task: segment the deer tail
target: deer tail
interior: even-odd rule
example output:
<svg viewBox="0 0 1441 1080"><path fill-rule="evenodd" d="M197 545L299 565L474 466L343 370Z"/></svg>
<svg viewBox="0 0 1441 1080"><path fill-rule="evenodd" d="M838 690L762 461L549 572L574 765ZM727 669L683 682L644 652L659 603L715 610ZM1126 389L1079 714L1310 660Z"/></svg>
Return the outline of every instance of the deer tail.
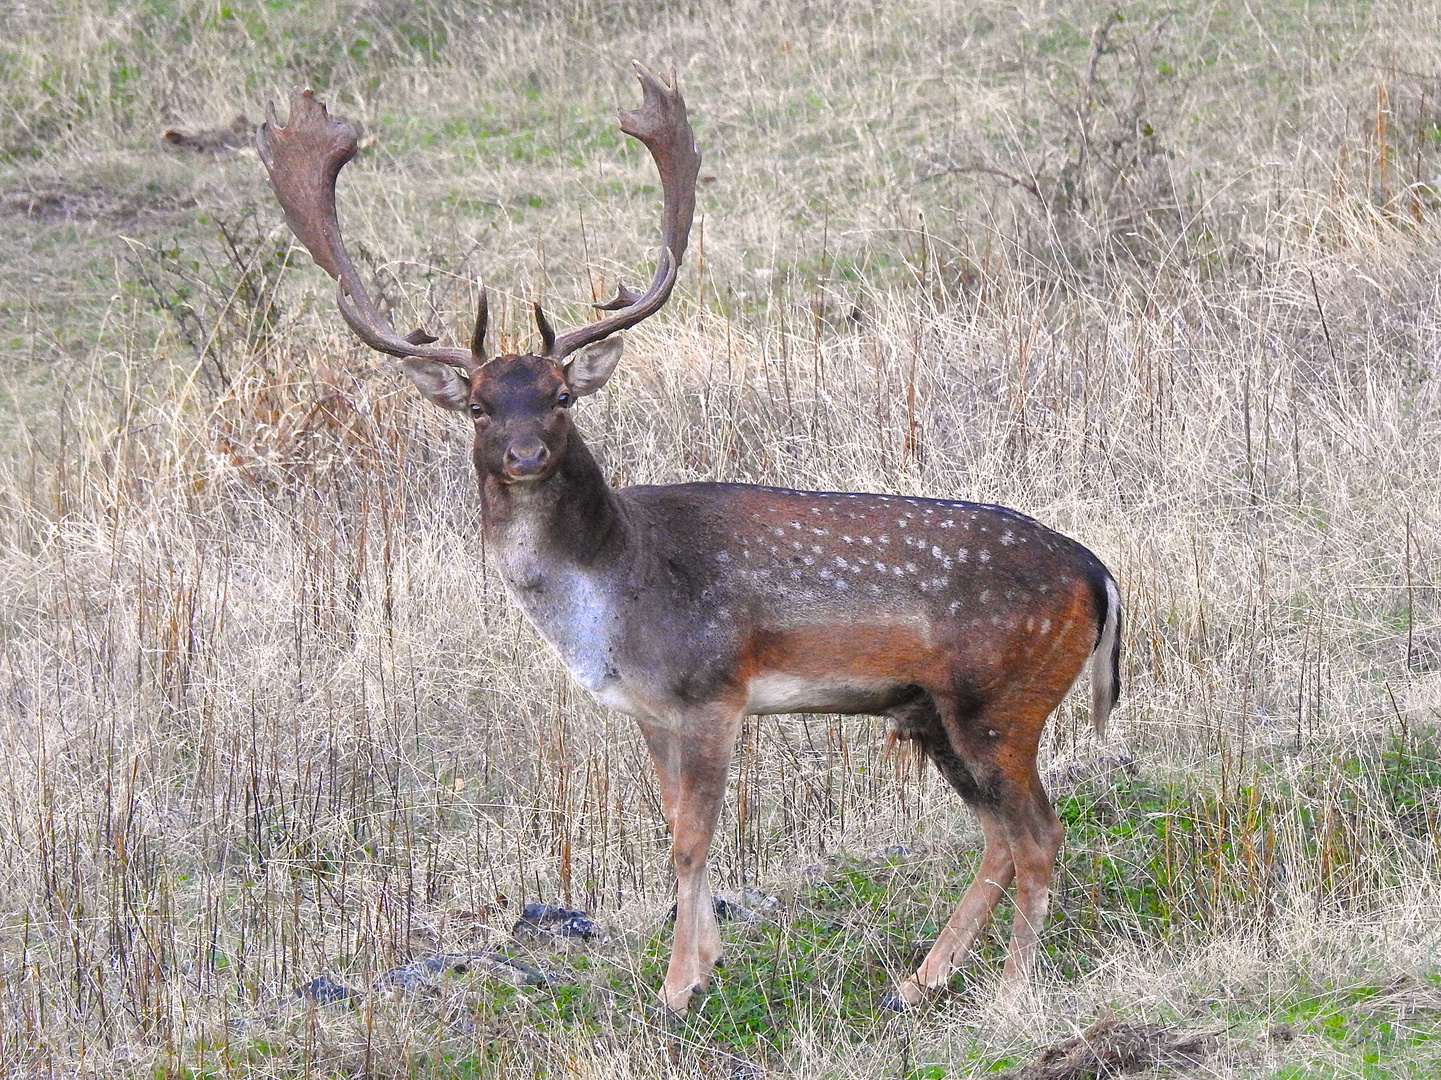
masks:
<svg viewBox="0 0 1441 1080"><path fill-rule="evenodd" d="M1106 609L1095 649L1092 656L1092 700L1091 719L1098 738L1104 738L1108 718L1120 696L1121 603L1118 586L1108 573L1105 582Z"/></svg>

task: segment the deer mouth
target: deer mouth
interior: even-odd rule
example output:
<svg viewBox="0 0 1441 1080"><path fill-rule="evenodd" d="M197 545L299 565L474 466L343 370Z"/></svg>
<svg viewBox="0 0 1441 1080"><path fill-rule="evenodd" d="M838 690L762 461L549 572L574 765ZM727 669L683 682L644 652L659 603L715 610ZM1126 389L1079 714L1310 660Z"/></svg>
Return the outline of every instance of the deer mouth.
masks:
<svg viewBox="0 0 1441 1080"><path fill-rule="evenodd" d="M512 483L541 479L549 473L554 456L542 440L533 436L514 440L504 450L502 468L505 475Z"/></svg>

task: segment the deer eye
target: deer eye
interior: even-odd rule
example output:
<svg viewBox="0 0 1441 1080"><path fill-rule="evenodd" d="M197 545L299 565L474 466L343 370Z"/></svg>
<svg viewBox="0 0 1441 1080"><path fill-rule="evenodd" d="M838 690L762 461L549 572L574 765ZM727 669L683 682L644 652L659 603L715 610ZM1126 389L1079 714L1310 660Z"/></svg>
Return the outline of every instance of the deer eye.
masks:
<svg viewBox="0 0 1441 1080"><path fill-rule="evenodd" d="M472 417L478 420L486 417L487 413L483 406L477 402L470 402L469 409Z"/></svg>
<svg viewBox="0 0 1441 1080"><path fill-rule="evenodd" d="M562 408L567 407L573 402L573 396L567 391L562 390L558 395L556 401L557 405Z"/></svg>

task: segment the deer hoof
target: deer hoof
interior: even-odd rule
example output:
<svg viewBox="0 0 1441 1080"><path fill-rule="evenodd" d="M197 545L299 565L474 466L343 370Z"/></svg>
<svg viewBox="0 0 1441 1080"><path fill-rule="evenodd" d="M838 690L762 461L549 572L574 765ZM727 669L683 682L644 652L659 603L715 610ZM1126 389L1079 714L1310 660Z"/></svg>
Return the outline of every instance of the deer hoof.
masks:
<svg viewBox="0 0 1441 1080"><path fill-rule="evenodd" d="M690 1012L693 999L696 992L704 989L704 984L698 982L685 987L679 991L673 992L668 991L663 988L661 994L661 1004L664 1011L670 1017L683 1018Z"/></svg>

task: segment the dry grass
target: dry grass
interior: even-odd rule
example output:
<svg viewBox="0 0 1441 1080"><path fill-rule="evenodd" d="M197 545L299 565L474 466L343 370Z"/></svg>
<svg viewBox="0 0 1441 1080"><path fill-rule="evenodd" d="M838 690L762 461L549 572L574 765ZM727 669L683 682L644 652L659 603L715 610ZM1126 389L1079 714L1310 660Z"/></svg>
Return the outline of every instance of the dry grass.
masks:
<svg viewBox="0 0 1441 1080"><path fill-rule="evenodd" d="M9 1071L192 1074L957 1075L1019 1060L1109 1011L1158 1023L1227 1025L1216 1075L1429 1075L1436 1062L1441 682L1441 329L1436 281L1437 33L1427 10L1309 6L1255 14L914 6L782 5L331 6L39 5L8 12L0 141L12 409L0 477L0 731L1 1060ZM668 313L632 334L623 371L580 421L617 483L710 478L998 500L1093 546L1121 579L1127 603L1125 698L1112 730L1138 759L1136 776L1091 778L1059 799L1071 833L1057 880L1046 970L1031 1010L1003 1016L987 1005L998 938L937 1009L895 1020L868 1005L959 894L976 836L965 810L931 772L885 757L866 719L782 718L749 723L714 859L721 887L753 884L782 901L774 925L727 930L732 957L697 1021L667 1031L648 1007L666 945L666 843L645 752L628 722L589 702L508 604L484 559L465 434L345 337L319 273L286 255L254 160L163 158L152 140L167 123L222 124L307 80L377 137L343 190L343 219L402 324L463 325L478 271L504 297L502 332L523 343L522 299L541 295L565 311L640 263L654 225L649 165L611 129L630 54L678 63L706 154L704 249ZM355 1008L321 1006L295 989L325 971L356 988L412 957L500 946L524 901L561 899L596 913L613 938L583 957L540 955L562 984L519 992L474 974L425 993L369 993ZM1046 765L1094 754L1079 701L1053 720ZM911 855L878 864L863 853L900 842Z"/></svg>

